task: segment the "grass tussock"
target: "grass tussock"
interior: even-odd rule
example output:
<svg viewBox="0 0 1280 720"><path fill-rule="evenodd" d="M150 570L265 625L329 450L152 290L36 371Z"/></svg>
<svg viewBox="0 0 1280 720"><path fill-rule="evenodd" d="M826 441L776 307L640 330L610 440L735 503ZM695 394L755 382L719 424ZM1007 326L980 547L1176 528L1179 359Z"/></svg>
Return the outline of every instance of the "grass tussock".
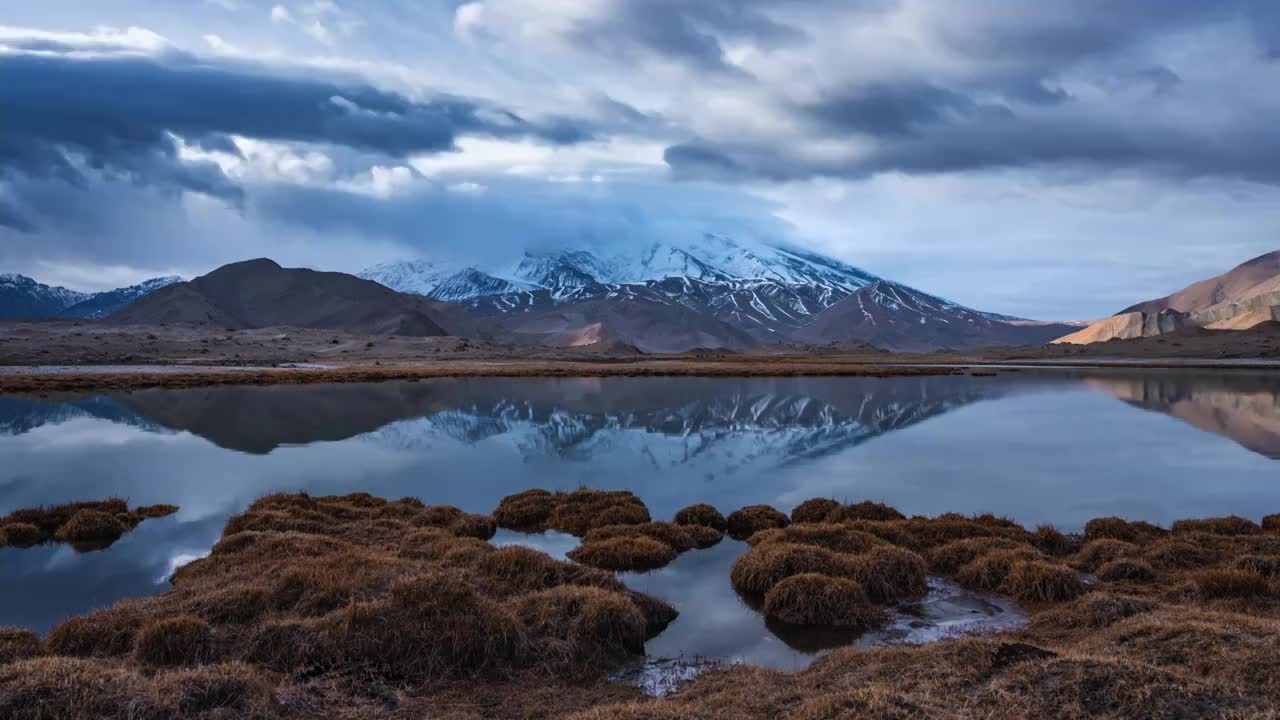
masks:
<svg viewBox="0 0 1280 720"><path fill-rule="evenodd" d="M843 506L838 501L828 498L815 498L805 501L796 506L792 511L791 518L792 523L825 523L832 512Z"/></svg>
<svg viewBox="0 0 1280 720"><path fill-rule="evenodd" d="M886 522L906 519L904 515L896 509L881 503L869 501L864 501L857 503L843 505L833 510L825 519L829 522L843 522L861 520L876 522Z"/></svg>
<svg viewBox="0 0 1280 720"><path fill-rule="evenodd" d="M32 631L21 628L0 626L0 665L39 656L45 653L44 641Z"/></svg>
<svg viewBox="0 0 1280 720"><path fill-rule="evenodd" d="M1095 572L1105 564L1118 559L1138 555L1142 550L1137 544L1115 539L1097 539L1085 543L1080 550L1072 559L1072 564L1080 570L1088 572Z"/></svg>
<svg viewBox="0 0 1280 720"><path fill-rule="evenodd" d="M1267 515L1261 519L1260 526L1264 531L1271 533L1280 533L1280 513Z"/></svg>
<svg viewBox="0 0 1280 720"><path fill-rule="evenodd" d="M730 537L739 540L745 540L754 534L761 531L787 527L790 523L789 517L769 505L750 505L742 508L730 514L727 520L727 531Z"/></svg>
<svg viewBox="0 0 1280 720"><path fill-rule="evenodd" d="M763 611L769 617L794 625L825 626L849 629L866 629L883 625L887 620L886 614L869 600L866 593L858 583L844 578L835 578L815 573L807 573L788 577L771 588L764 597Z"/></svg>
<svg viewBox="0 0 1280 720"><path fill-rule="evenodd" d="M1169 535L1168 531L1150 523L1139 521L1129 521L1116 517L1093 518L1086 524L1084 532L1084 540L1089 541L1107 539L1119 540L1131 543L1143 543Z"/></svg>
<svg viewBox="0 0 1280 720"><path fill-rule="evenodd" d="M1002 592L1025 604L1040 604L1059 603L1075 599L1085 593L1085 588L1077 573L1069 567L1062 564L1038 561L1024 561L1015 563L1001 588Z"/></svg>
<svg viewBox="0 0 1280 720"><path fill-rule="evenodd" d="M154 666L174 666L197 665L209 661L215 654L213 632L209 623L197 617L180 615L150 623L139 632L134 646L134 657L142 664Z"/></svg>
<svg viewBox="0 0 1280 720"><path fill-rule="evenodd" d="M651 522L648 508L636 497L628 491L602 491L584 488L567 493L552 493L538 488L503 498L493 515L499 527L528 532L540 532L551 529L582 537L593 529L614 525L631 525Z"/></svg>
<svg viewBox="0 0 1280 720"><path fill-rule="evenodd" d="M728 528L727 520L713 505L703 503L689 506L677 511L674 517L675 524L685 526L701 526L711 528L723 534Z"/></svg>
<svg viewBox="0 0 1280 720"><path fill-rule="evenodd" d="M496 548L462 525L462 509L364 496L318 497L294 494L265 497L231 521L210 555L176 571L171 592L129 601L60 624L43 641L29 632L0 629L0 718L189 719L206 720L325 717L394 720L401 718L740 718L758 720L876 717L884 718L1269 717L1280 704L1280 539L1265 525L1254 531L1234 519L1178 523L1170 534L1129 520L1103 519L1079 535L1027 529L991 515L904 518L860 511L836 522L845 505L802 503L794 525L756 530L729 575L733 585L787 644L816 631L851 640L886 618L886 606L923 595L928 572L1016 600L1031 618L1025 628L921 645L835 650L797 674L741 666L706 672L674 694L657 700L604 680L612 670L637 659L647 642L676 619L673 607L627 588L612 572L517 546ZM492 523L581 533L578 561L607 545L619 555L592 564L621 568L638 557L637 544L667 558L720 538L715 514L692 508L674 523L653 523L633 495L590 490L573 493L530 492L504 499ZM1096 573L1087 593L1079 572ZM19 521L43 531L33 515Z"/></svg>
<svg viewBox="0 0 1280 720"><path fill-rule="evenodd" d="M1130 558L1121 558L1108 562L1099 568L1097 575L1100 579L1112 582L1122 582L1126 581L1143 583L1155 580L1157 576L1154 568L1145 560Z"/></svg>
<svg viewBox="0 0 1280 720"><path fill-rule="evenodd" d="M653 538L642 536L623 536L595 541L587 541L568 553L568 557L583 564L606 570L644 572L664 567L676 558L678 553L672 546Z"/></svg>
<svg viewBox="0 0 1280 720"><path fill-rule="evenodd" d="M1276 586L1269 578L1249 570L1221 568L1204 570L1194 573L1191 579L1196 591L1201 597L1209 599L1230 598L1252 599L1276 596Z"/></svg>
<svg viewBox="0 0 1280 720"><path fill-rule="evenodd" d="M79 551L86 552L107 548L146 519L163 517L177 512L178 506L166 505L143 506L131 511L126 501L118 497L101 500L16 510L0 519L0 547L26 548L55 541L69 544Z"/></svg>
<svg viewBox="0 0 1280 720"><path fill-rule="evenodd" d="M746 541L753 546L777 542L821 547L838 553L859 554L869 551L874 548L889 545L886 541L872 534L841 524L824 524L814 524L794 525L787 528L764 530L754 534Z"/></svg>
<svg viewBox="0 0 1280 720"><path fill-rule="evenodd" d="M1259 534L1263 531L1261 526L1237 515L1220 518L1180 520L1174 523L1172 527L1173 533L1178 534L1197 532L1230 536Z"/></svg>
<svg viewBox="0 0 1280 720"><path fill-rule="evenodd" d="M1078 542L1050 525L1039 525L1034 532L1033 542L1042 552L1049 556L1060 557L1072 554L1078 550L1080 546Z"/></svg>

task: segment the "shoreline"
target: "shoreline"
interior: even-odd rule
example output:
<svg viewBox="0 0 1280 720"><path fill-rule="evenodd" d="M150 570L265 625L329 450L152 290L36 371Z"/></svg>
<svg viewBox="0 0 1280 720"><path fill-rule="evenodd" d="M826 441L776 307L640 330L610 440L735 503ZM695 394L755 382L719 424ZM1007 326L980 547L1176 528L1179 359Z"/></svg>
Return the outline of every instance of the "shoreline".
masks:
<svg viewBox="0 0 1280 720"><path fill-rule="evenodd" d="M230 366L170 364L54 365L0 365L0 393L11 394L207 387L362 383L452 378L689 377L911 377L956 374L985 370L1124 369L1280 371L1280 362L1200 359L1110 359L1065 361L962 358L904 358L900 356L764 356L709 358L672 356L667 358L609 358L562 360L477 359L385 364L379 362L336 365L299 363L275 366Z"/></svg>

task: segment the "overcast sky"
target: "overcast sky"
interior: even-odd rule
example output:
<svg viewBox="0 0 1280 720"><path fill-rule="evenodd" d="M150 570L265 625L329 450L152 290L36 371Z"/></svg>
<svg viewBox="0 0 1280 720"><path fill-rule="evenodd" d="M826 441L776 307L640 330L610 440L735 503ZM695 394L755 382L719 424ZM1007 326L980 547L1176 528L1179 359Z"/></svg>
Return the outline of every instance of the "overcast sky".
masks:
<svg viewBox="0 0 1280 720"><path fill-rule="evenodd" d="M1280 3L1273 0L483 0L43 0L4 3L0 24L0 269L80 289L103 289L162 274L198 275L228 261L266 255L286 264L352 271L391 259L429 257L495 262L525 249L693 238L704 232L798 243L978 309L1049 319L1094 319L1280 247Z"/></svg>

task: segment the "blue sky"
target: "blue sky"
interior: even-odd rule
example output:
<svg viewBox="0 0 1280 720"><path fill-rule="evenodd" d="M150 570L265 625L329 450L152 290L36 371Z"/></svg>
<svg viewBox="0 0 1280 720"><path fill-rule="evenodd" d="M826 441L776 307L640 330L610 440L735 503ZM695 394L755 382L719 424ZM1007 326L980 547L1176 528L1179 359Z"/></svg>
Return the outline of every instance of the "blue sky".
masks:
<svg viewBox="0 0 1280 720"><path fill-rule="evenodd" d="M184 0L6 3L0 14L0 269L82 289L110 287L161 274L195 275L228 261L266 255L288 264L352 271L397 258L499 259L524 249L679 240L706 232L797 243L980 309L1053 319L1097 318L1280 247L1280 76L1280 6L1269 0L1044 0L1026 4L995 0L488 0Z"/></svg>

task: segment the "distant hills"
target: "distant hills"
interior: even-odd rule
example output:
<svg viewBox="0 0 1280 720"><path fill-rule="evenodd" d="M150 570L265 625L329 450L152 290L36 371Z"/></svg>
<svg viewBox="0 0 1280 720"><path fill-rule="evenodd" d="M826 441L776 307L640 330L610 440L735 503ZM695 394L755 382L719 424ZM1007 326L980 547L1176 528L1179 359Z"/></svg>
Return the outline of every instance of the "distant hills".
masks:
<svg viewBox="0 0 1280 720"><path fill-rule="evenodd" d="M177 277L155 278L136 285L98 293L84 293L62 287L45 285L23 275L5 274L0 276L0 318L40 319L57 317L85 319L101 319L158 289L183 280Z"/></svg>
<svg viewBox="0 0 1280 720"><path fill-rule="evenodd" d="M173 284L149 294L109 317L110 322L138 324L178 323L205 323L232 330L279 326L332 329L346 332L414 336L465 335L474 329L454 307L420 296L396 292L377 283L342 273L284 268L269 259L257 259L227 265L191 281Z"/></svg>
<svg viewBox="0 0 1280 720"><path fill-rule="evenodd" d="M1096 322L1084 329L1057 339L1056 344L1086 344L1111 340L1150 337L1194 329L1221 330L1243 330L1257 327L1261 324L1280 320L1280 250L1250 260L1221 275L1195 283L1169 296L1136 304L1111 317Z"/></svg>
<svg viewBox="0 0 1280 720"><path fill-rule="evenodd" d="M600 346L633 347L643 352L680 352L693 349L744 350L767 345L834 346L867 343L886 350L909 351L1040 345L1075 331L1073 326L1029 321L970 308L817 253L785 245L741 241L708 233L680 246L664 243L634 244L618 249L562 249L546 252L524 252L506 262L483 266L423 260L388 263L367 269L358 275L284 268L266 258L231 264L189 282L167 277L114 291L90 295L42 285L22 276L1 276L0 317L101 319L128 324L201 323L232 329L290 326L360 333L416 336L453 335L512 343L561 347Z"/></svg>

